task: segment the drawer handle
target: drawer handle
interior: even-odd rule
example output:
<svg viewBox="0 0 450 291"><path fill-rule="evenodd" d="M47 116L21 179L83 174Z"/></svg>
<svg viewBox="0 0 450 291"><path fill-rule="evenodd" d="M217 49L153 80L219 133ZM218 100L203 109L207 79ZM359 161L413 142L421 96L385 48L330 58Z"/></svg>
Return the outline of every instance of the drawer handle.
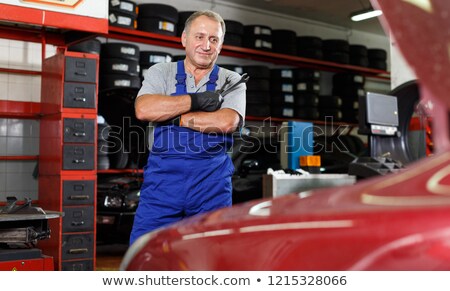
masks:
<svg viewBox="0 0 450 291"><path fill-rule="evenodd" d="M83 159L78 160L80 159L78 159L76 159L72 161L76 164L82 164L87 162Z"/></svg>
<svg viewBox="0 0 450 291"><path fill-rule="evenodd" d="M74 101L82 102L86 102L86 98L81 97L72 98L74 99Z"/></svg>
<svg viewBox="0 0 450 291"><path fill-rule="evenodd" d="M77 249L71 249L67 252L70 254L81 254L86 253L88 252L88 248L81 248Z"/></svg>
<svg viewBox="0 0 450 291"><path fill-rule="evenodd" d="M71 195L67 198L69 198L69 200L87 200L91 197L88 195Z"/></svg>
<svg viewBox="0 0 450 291"><path fill-rule="evenodd" d="M84 132L75 132L73 135L77 137L82 137L86 136L86 133Z"/></svg>
<svg viewBox="0 0 450 291"><path fill-rule="evenodd" d="M73 226L81 226L85 224L85 222L84 221L80 221L78 222L74 221L70 224Z"/></svg>
<svg viewBox="0 0 450 291"><path fill-rule="evenodd" d="M75 75L83 76L87 76L87 72L75 72Z"/></svg>

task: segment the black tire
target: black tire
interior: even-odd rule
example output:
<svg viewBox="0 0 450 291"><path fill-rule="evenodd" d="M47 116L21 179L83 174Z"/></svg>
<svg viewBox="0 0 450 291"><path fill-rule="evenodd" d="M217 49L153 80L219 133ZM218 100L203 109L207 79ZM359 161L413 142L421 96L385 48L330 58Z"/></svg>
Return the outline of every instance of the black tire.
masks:
<svg viewBox="0 0 450 291"><path fill-rule="evenodd" d="M322 49L299 49L297 46L297 56L306 58L317 59L322 60L324 57Z"/></svg>
<svg viewBox="0 0 450 291"><path fill-rule="evenodd" d="M178 14L178 20L177 24L184 29L185 23L190 16L197 11L179 11Z"/></svg>
<svg viewBox="0 0 450 291"><path fill-rule="evenodd" d="M320 117L319 117L321 121L325 121L327 118L332 117L334 121L341 121L343 117L343 114L341 110L336 108L320 108L319 113L320 113Z"/></svg>
<svg viewBox="0 0 450 291"><path fill-rule="evenodd" d="M349 52L351 57L367 57L368 54L367 47L363 45L350 45L349 48Z"/></svg>
<svg viewBox="0 0 450 291"><path fill-rule="evenodd" d="M369 65L369 59L366 57L355 57L350 55L350 59L349 64L362 67L368 67Z"/></svg>
<svg viewBox="0 0 450 291"><path fill-rule="evenodd" d="M141 51L139 55L139 62L141 66L150 66L157 63L168 62L172 62L172 55L164 52L156 51Z"/></svg>
<svg viewBox="0 0 450 291"><path fill-rule="evenodd" d="M323 96L319 96L319 101L318 106L321 108L336 108L336 109L341 107L343 103L343 99L341 97L337 96L325 96L321 95Z"/></svg>
<svg viewBox="0 0 450 291"><path fill-rule="evenodd" d="M300 119L313 120L318 120L320 116L319 110L317 108L311 107L296 107L295 113L295 117Z"/></svg>
<svg viewBox="0 0 450 291"><path fill-rule="evenodd" d="M137 24L136 17L132 16L128 14L115 11L110 11L109 16L109 25L119 27L130 29L134 29L133 30L137 28Z"/></svg>
<svg viewBox="0 0 450 291"><path fill-rule="evenodd" d="M103 139L98 139L97 142L97 156L102 156L108 155L109 152L108 141Z"/></svg>
<svg viewBox="0 0 450 291"><path fill-rule="evenodd" d="M123 0L117 1L119 0L110 0L109 3L109 11L116 11L122 13L128 14L136 18L138 12L136 3L135 3L131 1Z"/></svg>
<svg viewBox="0 0 450 291"><path fill-rule="evenodd" d="M284 68L286 69L271 69L270 72L270 79L275 80L275 79L280 80L293 81L294 79L294 69Z"/></svg>
<svg viewBox="0 0 450 291"><path fill-rule="evenodd" d="M101 45L101 58L117 58L130 60L139 61L140 51L139 47L137 45L125 43L106 43Z"/></svg>
<svg viewBox="0 0 450 291"><path fill-rule="evenodd" d="M125 169L128 163L129 155L127 152L122 151L118 151L118 152L110 154L109 156L110 164L110 168L113 169Z"/></svg>
<svg viewBox="0 0 450 291"><path fill-rule="evenodd" d="M284 80L278 79L280 80L275 79L270 81L270 91L273 93L282 93L293 94L295 90L294 88L295 86L293 81L289 80Z"/></svg>
<svg viewBox="0 0 450 291"><path fill-rule="evenodd" d="M298 81L294 83L294 92L297 93L303 93L307 92L314 93L318 94L320 91L320 84L316 81L308 81L304 80L306 81Z"/></svg>
<svg viewBox="0 0 450 291"><path fill-rule="evenodd" d="M237 34L231 33L226 33L223 44L226 45L241 47L242 45L242 36Z"/></svg>
<svg viewBox="0 0 450 291"><path fill-rule="evenodd" d="M296 116L295 109L293 105L285 105L281 106L272 106L272 110L271 113L273 117L286 118L295 118Z"/></svg>
<svg viewBox="0 0 450 291"><path fill-rule="evenodd" d="M244 28L244 36L247 37L266 36L272 36L272 30L270 27L262 25L245 25Z"/></svg>
<svg viewBox="0 0 450 291"><path fill-rule="evenodd" d="M303 93L301 94L295 94L294 104L297 106L316 107L319 105L319 97L317 94L311 93Z"/></svg>
<svg viewBox="0 0 450 291"><path fill-rule="evenodd" d="M343 113L342 121L344 121L350 123L358 123L358 110L356 109L342 109L342 115Z"/></svg>
<svg viewBox="0 0 450 291"><path fill-rule="evenodd" d="M313 69L309 69L297 68L299 69L294 69L294 79L297 81L317 81L319 80L321 75L320 71L318 71Z"/></svg>
<svg viewBox="0 0 450 291"><path fill-rule="evenodd" d="M123 89L139 89L141 86L141 80L139 77L133 76L114 74L104 74L100 76L100 84L99 86L100 90Z"/></svg>
<svg viewBox="0 0 450 291"><path fill-rule="evenodd" d="M295 104L295 95L292 93L275 92L271 92L270 94L271 98L271 104L280 106L283 105L291 105L291 106Z"/></svg>
<svg viewBox="0 0 450 291"><path fill-rule="evenodd" d="M68 47L68 51L81 52L95 54L99 55L101 51L101 42L97 39L92 39L84 41L72 45Z"/></svg>
<svg viewBox="0 0 450 291"><path fill-rule="evenodd" d="M244 25L240 22L233 20L224 20L226 27L226 34L230 33L235 34L242 36L244 35Z"/></svg>
<svg viewBox="0 0 450 291"><path fill-rule="evenodd" d="M246 107L246 115L248 116L265 117L269 117L270 115L270 111L271 107L268 105L258 105L248 104Z"/></svg>
<svg viewBox="0 0 450 291"><path fill-rule="evenodd" d="M117 58L113 59L107 58L102 58L100 62L100 72L108 74L116 74L132 76L139 76L140 69L138 61L122 59Z"/></svg>
<svg viewBox="0 0 450 291"><path fill-rule="evenodd" d="M328 40L323 40L323 50L325 51L334 52L349 53L349 45L348 41L339 39L326 39Z"/></svg>
<svg viewBox="0 0 450 291"><path fill-rule="evenodd" d="M273 45L272 43L271 36L262 35L260 36L244 36L244 37L242 41L242 46L248 48L249 48L266 51L272 51Z"/></svg>
<svg viewBox="0 0 450 291"><path fill-rule="evenodd" d="M350 58L348 53L340 52L325 51L324 54L324 60L326 60L332 62L344 64L349 64Z"/></svg>
<svg viewBox="0 0 450 291"><path fill-rule="evenodd" d="M368 67L385 71L387 70L387 62L385 61L379 60L369 59L369 63Z"/></svg>
<svg viewBox="0 0 450 291"><path fill-rule="evenodd" d="M250 78L246 85L247 85L247 91L264 91L268 92L270 89L270 82L269 80L259 79L254 79Z"/></svg>
<svg viewBox="0 0 450 291"><path fill-rule="evenodd" d="M313 36L298 36L296 39L297 49L299 50L308 49L306 50L313 49L317 49L321 50L323 45L323 41L321 38Z"/></svg>
<svg viewBox="0 0 450 291"><path fill-rule="evenodd" d="M138 21L142 18L157 18L171 22L175 24L177 24L179 20L178 10L174 7L169 5L161 4L155 4L151 3L153 4L141 4L138 6L139 12Z"/></svg>
<svg viewBox="0 0 450 291"><path fill-rule="evenodd" d="M337 73L333 75L333 87L344 87L348 85L358 85L363 86L365 83L365 76L357 74L351 73Z"/></svg>
<svg viewBox="0 0 450 291"><path fill-rule="evenodd" d="M386 50L380 49L368 49L368 57L369 59L373 59L385 61L387 60L387 54Z"/></svg>
<svg viewBox="0 0 450 291"><path fill-rule="evenodd" d="M246 94L246 100L247 104L251 104L268 105L270 104L271 97L268 91L247 91Z"/></svg>
<svg viewBox="0 0 450 291"><path fill-rule="evenodd" d="M333 94L334 95L343 98L344 102L349 98L356 98L360 97L365 96L366 93L362 85L358 84L351 85L349 84L345 84L347 85L339 86L334 86L332 90Z"/></svg>
<svg viewBox="0 0 450 291"><path fill-rule="evenodd" d="M273 49L272 50L277 53L289 55L293 55L293 56L297 55L297 49L295 44L290 43L274 42L276 41L272 42Z"/></svg>
<svg viewBox="0 0 450 291"><path fill-rule="evenodd" d="M296 32L292 30L282 29L276 29L272 30L272 36L274 40L282 41L290 43L290 42L295 43L296 43L296 36L297 38Z"/></svg>
<svg viewBox="0 0 450 291"><path fill-rule="evenodd" d="M108 139L109 133L111 128L108 124L104 123L105 124L98 124L98 133L97 138L98 140L107 141Z"/></svg>
<svg viewBox="0 0 450 291"><path fill-rule="evenodd" d="M97 158L97 170L106 170L110 168L110 163L108 155L98 155Z"/></svg>
<svg viewBox="0 0 450 291"><path fill-rule="evenodd" d="M139 17L138 19L137 28L139 30L154 33L165 35L174 36L176 36L177 32L177 28L176 23L160 18L143 18Z"/></svg>
<svg viewBox="0 0 450 291"><path fill-rule="evenodd" d="M265 66L253 65L249 65L245 66L242 66L243 72L248 74L252 79L270 79L270 71L269 67Z"/></svg>

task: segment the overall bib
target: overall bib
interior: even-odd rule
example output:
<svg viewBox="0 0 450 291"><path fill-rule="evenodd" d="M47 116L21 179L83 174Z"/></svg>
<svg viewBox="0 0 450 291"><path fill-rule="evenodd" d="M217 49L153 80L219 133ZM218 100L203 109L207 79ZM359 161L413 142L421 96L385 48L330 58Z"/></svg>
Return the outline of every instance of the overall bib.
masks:
<svg viewBox="0 0 450 291"><path fill-rule="evenodd" d="M160 125L155 127L154 134L154 141L147 165L144 168L144 182L141 189L140 200L135 216L133 228L130 239L130 245L140 236L155 229L193 215L228 206L232 203L232 193L231 177L234 171L234 166L226 151L232 146L232 136L228 134L207 134L187 128L174 125ZM176 83L176 92L171 96L188 94L186 90L186 75L183 61L178 61L177 66ZM216 65L210 75L207 85L207 91L215 91L219 67Z"/></svg>

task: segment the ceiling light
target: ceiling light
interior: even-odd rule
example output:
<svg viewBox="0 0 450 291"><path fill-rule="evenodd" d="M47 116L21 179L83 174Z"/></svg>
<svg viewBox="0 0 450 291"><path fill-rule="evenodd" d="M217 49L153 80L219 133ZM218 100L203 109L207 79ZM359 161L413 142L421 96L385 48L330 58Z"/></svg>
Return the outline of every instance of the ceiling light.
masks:
<svg viewBox="0 0 450 291"><path fill-rule="evenodd" d="M366 9L365 10L361 10L353 13L350 15L351 20L357 22L355 21L360 21L375 17L380 16L382 13L382 11L380 10Z"/></svg>

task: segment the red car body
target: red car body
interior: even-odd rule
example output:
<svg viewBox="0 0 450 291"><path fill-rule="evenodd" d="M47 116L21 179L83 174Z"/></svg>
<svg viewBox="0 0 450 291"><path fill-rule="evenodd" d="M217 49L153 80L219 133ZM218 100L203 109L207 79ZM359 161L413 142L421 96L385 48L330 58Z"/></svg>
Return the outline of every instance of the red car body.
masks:
<svg viewBox="0 0 450 291"><path fill-rule="evenodd" d="M450 270L450 151L448 147L448 123L445 106L433 119L435 143L440 153L409 166L407 170L394 174L364 181L352 186L314 191L310 197L302 198L297 194L287 195L276 199L255 201L190 218L170 226L144 235L127 252L121 268L127 270ZM448 52L450 33L445 27L450 27L450 18L444 17L450 9L449 0L405 1L379 0L373 5L381 7L391 30L406 58L414 68L422 86L422 96L446 98L450 89L450 56ZM433 49L433 53L420 46L425 40ZM433 74L437 63L442 75ZM444 101L450 105L450 98Z"/></svg>

